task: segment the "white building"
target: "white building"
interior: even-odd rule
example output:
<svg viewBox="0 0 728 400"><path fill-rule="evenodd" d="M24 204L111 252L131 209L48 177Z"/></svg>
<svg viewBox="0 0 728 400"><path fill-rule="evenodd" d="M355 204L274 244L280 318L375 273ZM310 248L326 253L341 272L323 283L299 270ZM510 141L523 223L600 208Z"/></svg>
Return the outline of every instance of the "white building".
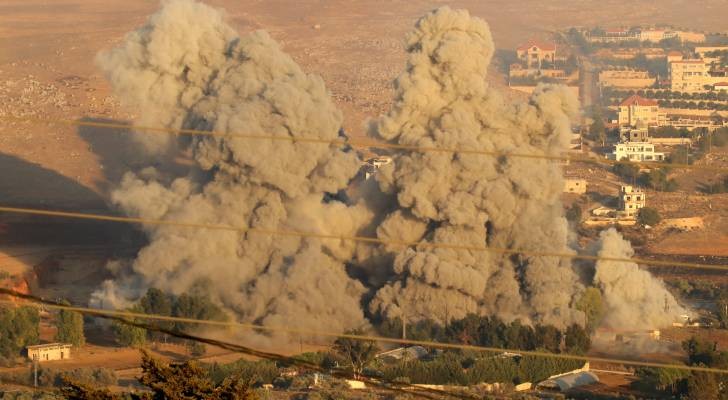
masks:
<svg viewBox="0 0 728 400"><path fill-rule="evenodd" d="M633 162L638 162L649 161L647 162L662 161L665 159L665 154L661 152L655 152L654 144L647 142L626 142L616 144L613 151L609 156L610 159L620 161L625 160Z"/></svg>
<svg viewBox="0 0 728 400"><path fill-rule="evenodd" d="M27 346L27 352L29 360L40 361L64 360L70 358L72 345L68 344L54 343L46 344Z"/></svg>
<svg viewBox="0 0 728 400"><path fill-rule="evenodd" d="M643 189L631 186L632 185L625 185L620 187L619 206L619 210L620 214L630 217L635 216L641 208L645 207L646 203L646 195Z"/></svg>

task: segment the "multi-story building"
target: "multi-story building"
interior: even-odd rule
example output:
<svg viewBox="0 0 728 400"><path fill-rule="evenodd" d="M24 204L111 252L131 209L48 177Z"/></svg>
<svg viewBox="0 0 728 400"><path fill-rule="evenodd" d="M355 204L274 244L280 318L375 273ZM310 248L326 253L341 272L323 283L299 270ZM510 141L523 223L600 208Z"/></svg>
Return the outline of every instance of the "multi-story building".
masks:
<svg viewBox="0 0 728 400"><path fill-rule="evenodd" d="M630 217L635 216L641 208L645 207L646 203L646 195L643 189L631 186L632 185L624 185L620 187L619 206L619 210L620 214Z"/></svg>
<svg viewBox="0 0 728 400"><path fill-rule="evenodd" d="M516 48L517 57L521 60L525 62L528 68L541 68L544 63L548 63L553 64L556 58L556 46L552 43L545 43L534 40L529 40L529 41Z"/></svg>
<svg viewBox="0 0 728 400"><path fill-rule="evenodd" d="M614 29L607 29L599 34L589 34L586 39L591 42L597 42L610 43L627 41L638 40L640 39L639 32L629 29L619 28Z"/></svg>
<svg viewBox="0 0 728 400"><path fill-rule="evenodd" d="M660 116L658 104L655 100L646 99L638 95L632 95L620 103L618 111L618 121L621 126L637 126L638 122L648 126L658 126L662 117Z"/></svg>
<svg viewBox="0 0 728 400"><path fill-rule="evenodd" d="M654 144L647 142L626 142L616 144L612 153L608 155L609 158L618 161L625 160L633 162L641 162L645 161L649 162L664 161L665 157L665 154L660 152L655 152Z"/></svg>
<svg viewBox="0 0 728 400"><path fill-rule="evenodd" d="M666 31L662 29L642 29L639 33L639 40L642 41L654 42L658 42L664 39Z"/></svg>
<svg viewBox="0 0 728 400"><path fill-rule="evenodd" d="M704 43L706 40L706 36L704 33L691 31L675 31L674 33L676 37L678 37L682 42L699 43Z"/></svg>
<svg viewBox="0 0 728 400"><path fill-rule="evenodd" d="M686 60L674 61L669 63L669 73L672 91L693 92L704 91L706 85L710 85L714 83L708 73L709 67L704 60L696 60Z"/></svg>

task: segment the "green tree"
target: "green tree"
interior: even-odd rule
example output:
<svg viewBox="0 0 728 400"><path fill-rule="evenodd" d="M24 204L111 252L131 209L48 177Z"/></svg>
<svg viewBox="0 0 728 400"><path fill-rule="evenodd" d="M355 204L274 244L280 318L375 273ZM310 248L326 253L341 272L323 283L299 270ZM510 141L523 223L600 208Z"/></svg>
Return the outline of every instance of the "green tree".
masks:
<svg viewBox="0 0 728 400"><path fill-rule="evenodd" d="M606 311L605 305L602 298L601 291L595 287L586 288L576 304L576 308L585 313L585 327L590 332L594 332L599 325Z"/></svg>
<svg viewBox="0 0 728 400"><path fill-rule="evenodd" d="M715 373L707 372L695 372L687 379L687 394L686 399L691 400L720 399L720 395L721 389Z"/></svg>
<svg viewBox="0 0 728 400"><path fill-rule="evenodd" d="M112 325L112 330L114 333L116 342L120 345L139 348L144 346L146 343L147 334L145 329L129 325L115 320ZM136 313L142 313L143 311L139 305L131 307L128 311ZM135 322L140 321L136 319L131 319Z"/></svg>
<svg viewBox="0 0 728 400"><path fill-rule="evenodd" d="M567 353L576 354L583 354L587 353L591 345L591 340L586 330L577 324L573 324L568 327L565 333L565 345Z"/></svg>
<svg viewBox="0 0 728 400"><path fill-rule="evenodd" d="M655 190L668 192L675 191L678 187L677 181L674 179L668 179L667 172L663 169L654 169L646 173L642 173L639 179L640 183L646 186Z"/></svg>
<svg viewBox="0 0 728 400"><path fill-rule="evenodd" d="M614 164L612 169L615 174L621 177L626 180L633 181L639 176L639 168L636 164L623 162Z"/></svg>
<svg viewBox="0 0 728 400"><path fill-rule="evenodd" d="M77 347L85 345L84 324L82 313L61 309L56 318L55 323L57 330L55 337L55 340L62 343L69 343ZM69 303L63 302L67 305Z"/></svg>
<svg viewBox="0 0 728 400"><path fill-rule="evenodd" d="M649 389L656 388L661 391L665 391L673 395L681 395L685 390L685 386L687 382L687 378L690 376L690 372L682 369L670 368L641 368L636 371L635 375L639 377L644 386Z"/></svg>
<svg viewBox="0 0 728 400"><path fill-rule="evenodd" d="M139 303L144 313L168 316L172 316L173 306L173 297L156 288L149 288L144 297L141 298ZM166 342L167 336L166 334L158 332L151 332L150 335L154 341L163 340ZM169 329L174 329L174 322L168 321L157 321L156 325L162 328Z"/></svg>
<svg viewBox="0 0 728 400"><path fill-rule="evenodd" d="M198 357L203 356L206 352L206 348L203 343L191 340L186 341L186 348L190 355L194 357Z"/></svg>
<svg viewBox="0 0 728 400"><path fill-rule="evenodd" d="M355 377L361 376L363 369L373 361L379 349L375 342L363 340L357 340L345 337L339 337L334 343L333 347L334 351L343 357L349 365ZM345 332L350 335L363 335L364 333L361 329Z"/></svg>
<svg viewBox="0 0 728 400"><path fill-rule="evenodd" d="M603 147L606 141L606 129L601 111L602 110L596 110L593 117L594 119L593 123L589 126L589 134L591 139L600 142Z"/></svg>
<svg viewBox="0 0 728 400"><path fill-rule="evenodd" d="M661 217L658 211L653 208L647 207L642 207L638 212L637 216L637 220L639 224L644 225L655 226L661 221Z"/></svg>
<svg viewBox="0 0 728 400"><path fill-rule="evenodd" d="M39 343L39 327L40 317L36 308L27 306L18 307L6 306L0 307L0 356L7 358L13 358L19 355L22 349L29 345L34 345Z"/></svg>
<svg viewBox="0 0 728 400"><path fill-rule="evenodd" d="M191 399L224 400L259 400L258 396L251 388L249 382L234 376L227 377L219 384L214 383L204 369L194 362L187 362L179 364L167 364L152 358L147 352L142 352L142 374L138 381L150 389L151 393L112 393L107 389L98 389L85 384L67 380L62 392L67 398L87 400L115 400L130 399L134 400L151 399L186 400Z"/></svg>
<svg viewBox="0 0 728 400"><path fill-rule="evenodd" d="M537 325L534 331L535 337L535 341L539 347L554 353L560 353L560 347L562 334L556 327L549 325Z"/></svg>
<svg viewBox="0 0 728 400"><path fill-rule="evenodd" d="M227 320L227 315L216 305L212 302L206 294L192 291L192 293L180 295L176 300L173 306L173 315L179 317L208 320L214 320L223 321ZM194 324L178 323L175 329L186 331L194 327Z"/></svg>

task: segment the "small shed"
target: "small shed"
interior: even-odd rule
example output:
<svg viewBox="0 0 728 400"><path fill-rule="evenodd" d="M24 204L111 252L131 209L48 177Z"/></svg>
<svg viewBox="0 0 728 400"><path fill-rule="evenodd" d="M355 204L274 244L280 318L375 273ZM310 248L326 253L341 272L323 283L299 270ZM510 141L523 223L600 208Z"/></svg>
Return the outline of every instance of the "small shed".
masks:
<svg viewBox="0 0 728 400"><path fill-rule="evenodd" d="M27 346L27 355L30 360L39 361L49 361L70 359L71 355L71 344L53 343L43 344L39 345Z"/></svg>

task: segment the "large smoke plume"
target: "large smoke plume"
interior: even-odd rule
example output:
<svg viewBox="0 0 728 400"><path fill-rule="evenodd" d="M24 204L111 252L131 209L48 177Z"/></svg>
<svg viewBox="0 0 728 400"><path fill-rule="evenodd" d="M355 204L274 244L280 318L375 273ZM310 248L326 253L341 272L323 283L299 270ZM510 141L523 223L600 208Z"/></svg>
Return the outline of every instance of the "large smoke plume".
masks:
<svg viewBox="0 0 728 400"><path fill-rule="evenodd" d="M364 195L355 202L345 196L361 164L356 154L347 147L307 143L222 137L201 137L185 140L173 136L137 135L150 157L189 153L197 165L186 176L175 176L163 167L128 173L112 196L113 202L130 215L147 218L342 235L372 233L383 239L420 241L423 245L412 248L362 245L349 242L164 226L145 226L149 243L132 263L116 267L117 279L105 283L94 298L116 306L138 297L151 285L178 294L203 284L215 301L241 321L341 331L367 324L367 318L429 318L442 322L476 313L564 326L584 319L573 306L585 285L597 285L605 293L610 313L606 322L614 326L665 324L670 317L647 320L643 314L653 311L656 300L650 291L636 299L629 283L662 288L657 295L661 305L669 295L650 275L631 264L577 266L591 270L594 282L587 282L568 258L505 254L497 251L467 251L425 246L435 242L549 253L575 253L560 198L563 185L561 167L546 159L435 152L398 153L377 175L378 190L360 190ZM342 119L320 77L307 74L262 30L238 37L217 10L192 0L171 0L118 47L99 55L99 63L120 99L140 110L141 124L299 138L332 139L340 138ZM444 7L423 16L407 39L408 62L405 72L396 80L396 95L392 111L371 123L371 134L395 143L420 146L472 149L551 156L560 154L568 144L571 120L578 112L578 101L560 86L540 86L526 104L510 104L486 83L486 72L495 49L487 23L466 13ZM629 245L611 232L602 235L602 254L630 254ZM630 299L649 306L645 310L627 306ZM673 314L680 309L670 296Z"/></svg>
<svg viewBox="0 0 728 400"><path fill-rule="evenodd" d="M142 121L164 126L300 138L337 139L341 129L342 115L334 106L321 78L306 73L262 30L239 38L223 20L221 13L205 5L189 0L169 1L145 26L129 34L121 46L99 56L99 62L119 97L139 106ZM366 322L359 302L365 287L345 274L344 262L351 258L354 245L349 242L157 226L146 226L150 242L131 265L133 280L107 283L97 297L109 299L133 298L150 285L179 295L203 283L215 300L242 320L275 325L291 324L312 329L324 326L338 331L358 326ZM127 173L111 200L132 216L277 230L295 230L340 235L353 235L371 216L363 206L351 206L332 199L358 171L360 161L353 152L334 146L236 138L204 137L183 144L190 148L198 167L190 176L169 178L161 171L148 169L139 174ZM175 148L177 143L171 135L165 140L144 141L147 151L157 155Z"/></svg>

